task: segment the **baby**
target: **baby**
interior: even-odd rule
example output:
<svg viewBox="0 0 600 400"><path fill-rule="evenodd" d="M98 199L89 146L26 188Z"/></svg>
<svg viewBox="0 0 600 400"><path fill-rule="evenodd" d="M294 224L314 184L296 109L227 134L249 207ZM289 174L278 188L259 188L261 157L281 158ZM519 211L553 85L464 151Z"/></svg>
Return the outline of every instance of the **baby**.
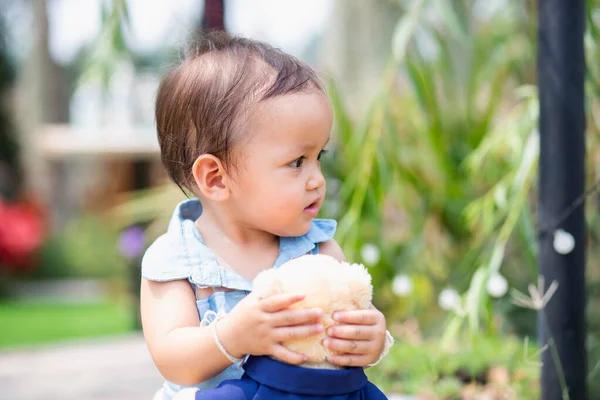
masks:
<svg viewBox="0 0 600 400"><path fill-rule="evenodd" d="M384 315L374 308L336 313L336 325L325 329L320 322L323 311L317 308L292 308L305 297L303 293L283 294L262 298L252 291L252 281L261 272L306 254L326 254L344 262L343 252L333 238L336 221L316 219L325 197L325 182L320 165L332 126L332 109L316 73L306 64L266 44L243 38L232 38L222 33L211 33L195 44L181 63L165 76L159 88L156 101L156 122L163 163L171 179L194 196L176 207L166 232L149 247L142 262L141 309L144 335L153 360L166 381L155 399L169 400L184 387L213 388L224 380L240 378L244 372L240 362L249 355L271 357L291 365L303 364L307 358L281 345L286 340L299 340L318 334L327 334L325 344L335 354L327 357L327 362L342 367L365 367L377 362L390 342Z"/></svg>

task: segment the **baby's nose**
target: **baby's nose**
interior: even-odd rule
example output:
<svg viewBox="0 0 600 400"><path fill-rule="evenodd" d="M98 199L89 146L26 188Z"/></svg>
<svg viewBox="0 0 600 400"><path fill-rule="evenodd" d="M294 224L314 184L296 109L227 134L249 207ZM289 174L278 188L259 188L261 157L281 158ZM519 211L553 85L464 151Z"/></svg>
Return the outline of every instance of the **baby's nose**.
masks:
<svg viewBox="0 0 600 400"><path fill-rule="evenodd" d="M325 179L322 173L319 170L319 172L308 180L307 185L307 190L310 190L309 191L318 189L324 186L325 184Z"/></svg>

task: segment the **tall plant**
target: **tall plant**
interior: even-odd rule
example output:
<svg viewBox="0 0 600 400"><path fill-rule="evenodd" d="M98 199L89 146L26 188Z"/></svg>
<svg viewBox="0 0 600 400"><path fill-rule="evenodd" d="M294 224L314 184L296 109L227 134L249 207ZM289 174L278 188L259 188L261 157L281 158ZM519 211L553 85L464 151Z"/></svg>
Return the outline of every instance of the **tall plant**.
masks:
<svg viewBox="0 0 600 400"><path fill-rule="evenodd" d="M467 215L471 225L480 225L483 229L479 242L488 244L483 265L472 278L469 290L466 295L469 325L476 330L484 308L489 301L482 289L487 277L498 272L502 265L514 261L514 255L508 253L519 245L524 249L525 261L532 267L530 275L536 276L537 256L537 238L542 233L553 235L559 241L561 233L557 229L561 221L555 221L554 226L535 226L535 180L539 153L538 142L538 108L537 93L533 87L523 87L516 91L521 101L505 121L471 157L469 163L475 175L479 175L500 159L513 159L495 185L484 195L470 205ZM590 0L586 4L587 28L585 36L585 48L587 59L586 81L587 135L587 158L586 179L589 189L579 195L574 203L565 210L564 218L588 197L595 195L600 187L597 165L600 159L598 116L598 100L600 96L598 85L600 74L598 69L600 32L597 14L600 7L600 1ZM588 228L590 232L590 244L595 244L600 238L599 222L596 214L597 202L592 201L588 203ZM589 276L593 282L598 282L600 278L592 262ZM598 255L593 246L588 246L593 261ZM518 235L519 243L508 243L513 233Z"/></svg>
<svg viewBox="0 0 600 400"><path fill-rule="evenodd" d="M362 120L353 122L345 112L340 96L333 93L338 138L333 160L329 165L330 174L345 183L336 195L340 203L332 207L340 218L339 238L348 256L356 259L360 253L365 263L376 261L372 271L377 285L388 289L380 290L380 306L387 307L391 315L397 312L409 314L435 302L437 292L447 284L466 289L470 278L481 262L487 243L474 240L483 235L483 226L465 223L464 214L468 206L483 193L512 166L513 161L505 160L478 177L469 167L469 161L516 101L509 96L511 89L530 79L534 53L532 34L524 20L527 10L514 3L485 17L478 14L476 1L453 2L416 2L397 27L396 50L390 69L379 94ZM395 296L390 283L398 272L410 274L418 295L406 300ZM382 257L371 259L371 243L377 243ZM521 140L520 133L514 132L516 139Z"/></svg>

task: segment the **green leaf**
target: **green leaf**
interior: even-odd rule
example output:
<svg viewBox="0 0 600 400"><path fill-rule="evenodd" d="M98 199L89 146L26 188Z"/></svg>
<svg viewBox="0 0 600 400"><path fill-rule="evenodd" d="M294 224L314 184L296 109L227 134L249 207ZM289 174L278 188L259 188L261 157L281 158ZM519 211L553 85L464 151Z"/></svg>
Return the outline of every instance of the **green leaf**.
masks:
<svg viewBox="0 0 600 400"><path fill-rule="evenodd" d="M412 38L420 20L426 1L424 0L416 0L414 4L407 14L397 23L392 38L392 44L393 64L396 65L400 64L406 57L409 42Z"/></svg>
<svg viewBox="0 0 600 400"><path fill-rule="evenodd" d="M481 314L481 308L484 304L487 298L485 286L489 277L489 269L481 267L476 270L471 281L471 285L466 295L465 308L467 315L469 326L471 332L479 332L480 327L479 322Z"/></svg>

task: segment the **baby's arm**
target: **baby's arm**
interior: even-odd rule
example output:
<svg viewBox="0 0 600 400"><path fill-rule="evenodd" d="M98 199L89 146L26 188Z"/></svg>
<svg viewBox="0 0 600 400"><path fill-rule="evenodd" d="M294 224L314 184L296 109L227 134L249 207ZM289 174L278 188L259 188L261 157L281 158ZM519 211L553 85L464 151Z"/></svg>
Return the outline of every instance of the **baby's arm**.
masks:
<svg viewBox="0 0 600 400"><path fill-rule="evenodd" d="M184 280L165 282L155 282L142 279L141 288L141 313L144 336L151 355L158 369L165 379L180 385L192 385L212 378L232 364L220 351L213 340L210 328L200 326L195 296L188 282ZM219 337L223 343L231 341L228 330L219 330Z"/></svg>
<svg viewBox="0 0 600 400"><path fill-rule="evenodd" d="M197 312L195 295L186 280L158 283L143 279L141 287L141 309L144 334L151 355L161 374L169 381L182 385L193 385L207 380L217 375L232 363L217 346L211 327L201 327ZM220 343L231 357L240 358L246 354L274 356L289 364L299 364L305 361L304 356L290 351L280 343L285 340L303 339L322 331L323 327L318 323L323 311L315 309L288 310L291 305L303 299L303 295L293 294L274 295L262 300L252 293L239 302L223 319L213 323Z"/></svg>
<svg viewBox="0 0 600 400"><path fill-rule="evenodd" d="M324 242L319 244L319 253L321 254L328 255L332 257L341 262L346 261L346 258L341 248L337 242L333 239Z"/></svg>

